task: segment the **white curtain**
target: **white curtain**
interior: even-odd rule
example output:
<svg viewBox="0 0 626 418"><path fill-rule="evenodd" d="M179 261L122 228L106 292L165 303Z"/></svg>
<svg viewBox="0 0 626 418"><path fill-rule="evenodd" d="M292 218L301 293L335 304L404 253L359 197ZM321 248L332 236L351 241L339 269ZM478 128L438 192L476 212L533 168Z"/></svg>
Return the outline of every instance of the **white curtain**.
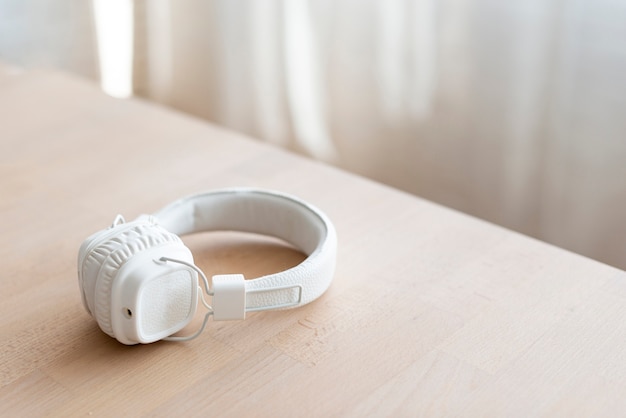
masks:
<svg viewBox="0 0 626 418"><path fill-rule="evenodd" d="M82 0L0 0L0 61L29 66L54 66L96 77L95 55L101 56L100 68L105 69L102 51L96 55L94 36L107 20L97 15L102 7L130 7L135 17L133 53L134 92L262 139L326 161L408 191L626 269L626 0L203 0L93 0L94 7ZM116 35L120 34L117 11L107 18ZM110 47L112 53L129 49ZM92 10L98 25L93 26Z"/></svg>
<svg viewBox="0 0 626 418"><path fill-rule="evenodd" d="M173 1L159 0L144 3L142 65L138 81L141 94L262 139L319 158L408 191L626 269L626 2L611 0L520 0L503 2L499 0L387 0L373 1L351 0Z"/></svg>
<svg viewBox="0 0 626 418"><path fill-rule="evenodd" d="M82 0L0 0L0 64L11 67L16 71L26 68L52 68L59 69L95 79L98 75L94 28L90 2Z"/></svg>

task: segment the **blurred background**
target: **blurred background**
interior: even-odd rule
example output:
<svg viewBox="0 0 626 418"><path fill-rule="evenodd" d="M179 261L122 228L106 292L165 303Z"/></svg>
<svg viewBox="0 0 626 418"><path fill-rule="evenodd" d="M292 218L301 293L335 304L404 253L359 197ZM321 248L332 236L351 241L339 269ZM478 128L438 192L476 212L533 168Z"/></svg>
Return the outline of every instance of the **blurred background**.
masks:
<svg viewBox="0 0 626 418"><path fill-rule="evenodd" d="M621 268L626 269L626 0L252 0L0 0L0 61L16 69L59 69L93 79L110 95L121 98L140 96L356 173Z"/></svg>

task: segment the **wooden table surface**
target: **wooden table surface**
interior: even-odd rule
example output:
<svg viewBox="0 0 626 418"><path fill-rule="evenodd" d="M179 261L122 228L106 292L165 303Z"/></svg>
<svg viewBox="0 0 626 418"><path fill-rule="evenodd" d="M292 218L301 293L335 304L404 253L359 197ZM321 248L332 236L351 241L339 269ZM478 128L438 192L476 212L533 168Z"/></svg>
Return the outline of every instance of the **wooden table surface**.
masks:
<svg viewBox="0 0 626 418"><path fill-rule="evenodd" d="M147 102L108 98L87 81L52 72L11 73L0 69L0 414L8 416L274 416L606 416L626 415L626 273L333 168L300 157ZM152 212L182 195L229 186L259 186L293 193L321 207L335 223L339 238L338 266L332 287L322 298L298 310L249 314L245 322L212 322L198 339L185 343L164 342L128 347L105 335L82 307L75 273L78 245L91 233L110 224L118 212L129 218ZM249 278L296 264L303 257L281 241L246 234L214 233L186 238L205 273L243 273Z"/></svg>

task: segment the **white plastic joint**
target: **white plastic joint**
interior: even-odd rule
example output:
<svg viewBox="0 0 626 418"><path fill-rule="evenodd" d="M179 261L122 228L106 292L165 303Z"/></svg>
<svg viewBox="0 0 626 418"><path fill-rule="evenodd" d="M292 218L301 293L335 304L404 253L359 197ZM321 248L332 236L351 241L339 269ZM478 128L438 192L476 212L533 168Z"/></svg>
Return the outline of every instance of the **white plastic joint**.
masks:
<svg viewBox="0 0 626 418"><path fill-rule="evenodd" d="M239 274L228 274L226 275L217 275L212 277L213 291L212 305L213 311L213 317L214 321L237 320L245 319L246 304L245 280L243 275Z"/></svg>

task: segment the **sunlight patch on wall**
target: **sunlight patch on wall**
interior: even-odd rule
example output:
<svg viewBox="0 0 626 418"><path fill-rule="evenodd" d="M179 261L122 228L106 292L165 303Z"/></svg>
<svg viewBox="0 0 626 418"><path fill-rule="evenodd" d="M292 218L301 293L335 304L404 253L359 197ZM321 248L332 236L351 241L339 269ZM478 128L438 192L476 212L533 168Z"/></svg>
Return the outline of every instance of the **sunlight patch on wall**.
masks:
<svg viewBox="0 0 626 418"><path fill-rule="evenodd" d="M115 97L126 98L132 95L132 66L133 44L133 4L131 0L92 0L97 41L101 84L102 89L108 94Z"/></svg>

